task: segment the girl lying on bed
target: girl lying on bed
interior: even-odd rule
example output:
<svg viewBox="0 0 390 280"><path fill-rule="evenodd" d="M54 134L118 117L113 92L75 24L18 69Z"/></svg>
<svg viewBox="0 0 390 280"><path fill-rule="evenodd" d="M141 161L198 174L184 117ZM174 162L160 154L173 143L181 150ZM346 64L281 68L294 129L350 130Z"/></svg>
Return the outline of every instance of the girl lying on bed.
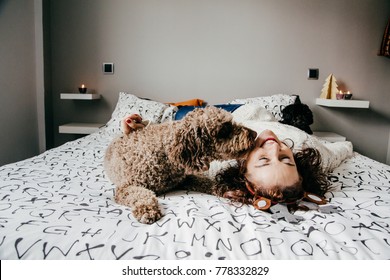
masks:
<svg viewBox="0 0 390 280"><path fill-rule="evenodd" d="M254 204L258 198L265 198L268 204L266 210L271 204L280 203L292 203L302 198L305 194L310 193L322 197L329 189L329 183L327 179L327 174L340 164L344 160L352 155L352 146L351 142L324 143L312 136L294 127L276 122L272 116L264 109L248 104L237 109L233 114L235 120L256 131L258 135L254 149L248 153L247 158L241 161L212 162L206 178L197 177L194 182L186 181L186 188L224 197L236 201L247 204ZM122 124L123 131L128 134L132 131L143 128L149 122L143 122L141 116L134 114L123 119Z"/></svg>

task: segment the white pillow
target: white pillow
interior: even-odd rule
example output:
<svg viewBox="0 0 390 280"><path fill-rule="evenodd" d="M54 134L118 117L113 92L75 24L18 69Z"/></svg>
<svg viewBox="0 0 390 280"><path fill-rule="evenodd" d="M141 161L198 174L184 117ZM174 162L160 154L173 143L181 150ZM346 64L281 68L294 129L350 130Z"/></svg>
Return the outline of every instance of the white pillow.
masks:
<svg viewBox="0 0 390 280"><path fill-rule="evenodd" d="M172 105L166 104L156 101L142 99L132 94L124 92L120 92L118 101L110 119L105 126L105 130L111 134L115 135L121 133L121 122L124 117L130 114L138 113L144 120L148 120L152 123L160 123L174 120L174 115L177 111L177 107Z"/></svg>
<svg viewBox="0 0 390 280"><path fill-rule="evenodd" d="M228 103L233 104L258 104L265 108L274 115L274 116L278 121L283 119L282 118L282 114L281 112L287 105L294 104L297 98L297 95L277 94L276 95L256 97L252 98L238 99L236 99Z"/></svg>
<svg viewBox="0 0 390 280"><path fill-rule="evenodd" d="M250 104L245 104L241 106L234 111L232 113L233 117L236 122L241 122L241 123L249 120L256 121L277 121L273 114L263 107L262 105L254 103L248 103Z"/></svg>

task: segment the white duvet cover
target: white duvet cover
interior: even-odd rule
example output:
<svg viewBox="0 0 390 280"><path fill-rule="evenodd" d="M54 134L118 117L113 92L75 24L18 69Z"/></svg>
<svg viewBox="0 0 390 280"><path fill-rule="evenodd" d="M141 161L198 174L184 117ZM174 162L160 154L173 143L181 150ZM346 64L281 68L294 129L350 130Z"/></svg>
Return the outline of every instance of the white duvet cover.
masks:
<svg viewBox="0 0 390 280"><path fill-rule="evenodd" d="M99 132L51 150L31 159L0 167L0 259L202 259L390 259L390 167L356 153L344 162L329 175L334 191L327 194L331 204L340 208L339 213L325 214L313 210L297 213L306 219L297 224L274 220L269 213L256 210L251 206L233 205L227 200L204 194L178 190L159 198L165 215L153 225L140 224L132 217L129 208L116 204L113 200L114 187L105 176L102 165L105 149L112 137L104 127Z"/></svg>

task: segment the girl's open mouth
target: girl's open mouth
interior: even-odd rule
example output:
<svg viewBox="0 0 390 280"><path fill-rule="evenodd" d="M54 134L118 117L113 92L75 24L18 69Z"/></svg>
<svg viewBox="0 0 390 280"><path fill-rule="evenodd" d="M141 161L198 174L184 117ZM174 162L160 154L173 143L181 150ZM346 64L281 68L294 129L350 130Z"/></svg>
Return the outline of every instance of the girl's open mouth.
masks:
<svg viewBox="0 0 390 280"><path fill-rule="evenodd" d="M266 138L261 145L262 147L266 142L270 141L273 141L277 143L279 142L274 138L272 137L268 137L270 138Z"/></svg>

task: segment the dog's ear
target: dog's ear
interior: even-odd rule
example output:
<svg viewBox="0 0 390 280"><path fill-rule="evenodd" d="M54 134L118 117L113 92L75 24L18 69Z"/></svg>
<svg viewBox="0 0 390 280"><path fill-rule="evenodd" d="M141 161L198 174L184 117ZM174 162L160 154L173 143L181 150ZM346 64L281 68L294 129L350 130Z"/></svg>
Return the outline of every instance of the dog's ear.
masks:
<svg viewBox="0 0 390 280"><path fill-rule="evenodd" d="M203 128L191 126L189 127L185 127L185 130L178 129L174 135L172 140L172 144L170 150L169 148L168 156L172 161L176 162L182 166L188 172L195 170L202 171L206 167L206 163L202 162L203 157L203 153L205 153L205 146L208 142L207 139L202 139L202 135L204 138L204 134L200 130Z"/></svg>
<svg viewBox="0 0 390 280"><path fill-rule="evenodd" d="M233 131L233 125L230 121L222 124L221 125L219 129L219 131L217 131L216 137L220 139L224 139L228 138L232 135Z"/></svg>

